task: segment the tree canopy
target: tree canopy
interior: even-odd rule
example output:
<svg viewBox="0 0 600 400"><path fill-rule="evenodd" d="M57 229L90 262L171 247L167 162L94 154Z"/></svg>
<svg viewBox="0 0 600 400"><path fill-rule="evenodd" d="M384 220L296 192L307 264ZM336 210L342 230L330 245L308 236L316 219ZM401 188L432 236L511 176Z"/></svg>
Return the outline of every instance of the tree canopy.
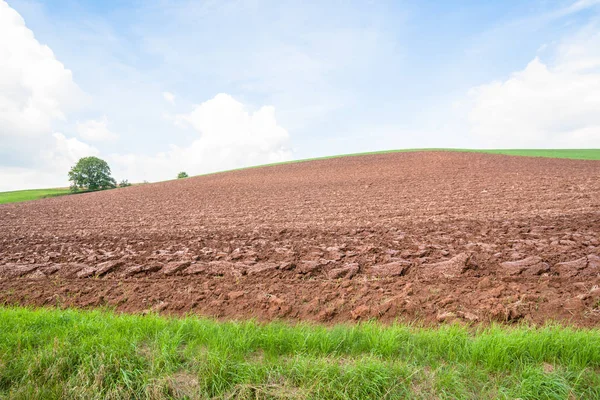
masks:
<svg viewBox="0 0 600 400"><path fill-rule="evenodd" d="M107 189L116 187L116 181L111 175L111 171L107 162L96 157L91 156L87 157L81 158L74 167L72 167L68 174L70 183L72 181L70 189L74 192L76 192L82 189L93 191Z"/></svg>

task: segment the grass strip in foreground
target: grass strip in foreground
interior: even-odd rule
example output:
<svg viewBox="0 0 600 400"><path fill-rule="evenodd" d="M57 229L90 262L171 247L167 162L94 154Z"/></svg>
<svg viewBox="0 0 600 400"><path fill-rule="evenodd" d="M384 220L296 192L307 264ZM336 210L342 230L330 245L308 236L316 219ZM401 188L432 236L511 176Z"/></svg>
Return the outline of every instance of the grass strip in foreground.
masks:
<svg viewBox="0 0 600 400"><path fill-rule="evenodd" d="M470 328L455 325L427 328L399 325L385 326L374 323L325 327L305 324L289 325L282 323L222 322L194 317L176 319L152 315L123 315L105 311L88 311L0 307L0 398L142 399L193 398L299 398L344 399L417 398L596 399L600 398L600 331L556 326L533 328L527 326Z"/></svg>

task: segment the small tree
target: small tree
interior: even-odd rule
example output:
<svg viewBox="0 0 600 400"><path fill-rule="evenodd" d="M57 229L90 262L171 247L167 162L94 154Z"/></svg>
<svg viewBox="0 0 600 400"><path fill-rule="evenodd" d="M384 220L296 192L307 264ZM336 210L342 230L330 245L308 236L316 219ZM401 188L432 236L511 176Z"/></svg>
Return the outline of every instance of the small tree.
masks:
<svg viewBox="0 0 600 400"><path fill-rule="evenodd" d="M188 178L188 174L185 172L180 172L177 176L178 179L187 178Z"/></svg>
<svg viewBox="0 0 600 400"><path fill-rule="evenodd" d="M129 183L127 179L122 180L119 184L119 187L127 187L132 185L133 184Z"/></svg>
<svg viewBox="0 0 600 400"><path fill-rule="evenodd" d="M73 168L68 173L69 179L72 183L70 187L71 191L76 192L82 189L86 189L92 191L112 188L116 188L116 181L111 175L111 171L106 161L93 156L81 158Z"/></svg>

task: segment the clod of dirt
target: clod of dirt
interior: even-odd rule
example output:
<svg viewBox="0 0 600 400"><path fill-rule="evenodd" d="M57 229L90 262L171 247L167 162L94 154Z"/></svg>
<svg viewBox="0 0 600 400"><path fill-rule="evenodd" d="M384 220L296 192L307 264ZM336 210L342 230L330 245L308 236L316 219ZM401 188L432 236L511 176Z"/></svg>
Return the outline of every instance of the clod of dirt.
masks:
<svg viewBox="0 0 600 400"><path fill-rule="evenodd" d="M283 271L291 270L295 268L295 263L291 262L284 262L279 265L279 269Z"/></svg>
<svg viewBox="0 0 600 400"><path fill-rule="evenodd" d="M245 274L247 271L247 266L242 263L236 263L225 261L212 261L208 263L207 270L207 274L215 276L224 276L229 275L238 278Z"/></svg>
<svg viewBox="0 0 600 400"><path fill-rule="evenodd" d="M449 260L430 264L425 264L419 267L419 274L426 278L435 278L439 277L452 278L461 275L465 270L467 266L466 264L469 257L467 253L462 253Z"/></svg>
<svg viewBox="0 0 600 400"><path fill-rule="evenodd" d="M588 264L587 268L592 270L595 271L600 272L600 257L596 255L592 254L591 254L587 256Z"/></svg>
<svg viewBox="0 0 600 400"><path fill-rule="evenodd" d="M28 274L27 277L29 279L42 279L47 277L45 273L40 270L39 269L34 271L33 272Z"/></svg>
<svg viewBox="0 0 600 400"><path fill-rule="evenodd" d="M90 265L79 263L69 263L65 264L56 264L58 268L57 272L59 276L67 277L69 278L74 277L78 277L78 272L84 270L90 271L91 270L95 271L95 268L88 266ZM91 275L85 275L90 277Z"/></svg>
<svg viewBox="0 0 600 400"><path fill-rule="evenodd" d="M579 274L581 270L585 269L587 265L587 257L582 258L566 262L563 262L555 264L554 268L558 273L562 277L573 277Z"/></svg>
<svg viewBox="0 0 600 400"><path fill-rule="evenodd" d="M512 304L506 308L506 321L511 322L515 322L521 320L525 315L526 310L525 309L523 305L519 303L515 303L517 304Z"/></svg>
<svg viewBox="0 0 600 400"><path fill-rule="evenodd" d="M477 288L480 289L487 289L491 287L492 285L490 278L486 276L487 277L483 277L477 284Z"/></svg>
<svg viewBox="0 0 600 400"><path fill-rule="evenodd" d="M532 256L521 260L515 261L509 261L501 263L502 270L505 274L510 275L520 275L518 274L534 276L535 275L539 275L545 272L548 272L550 268L548 264L542 261L542 258L537 256Z"/></svg>
<svg viewBox="0 0 600 400"><path fill-rule="evenodd" d="M181 271L186 268L190 265L190 261L174 261L176 262L171 262L166 265L162 270L163 274L169 276Z"/></svg>
<svg viewBox="0 0 600 400"><path fill-rule="evenodd" d="M185 275L196 275L209 272L208 271L208 266L205 264L194 264L184 270L183 273Z"/></svg>
<svg viewBox="0 0 600 400"><path fill-rule="evenodd" d="M411 265L410 261L396 261L385 264L377 265L372 266L369 270L368 273L373 276L378 277L386 277L401 276L405 274Z"/></svg>
<svg viewBox="0 0 600 400"><path fill-rule="evenodd" d="M326 255L326 259L334 261L338 261L340 260L344 257L344 253L337 247L328 247L326 250L327 254Z"/></svg>
<svg viewBox="0 0 600 400"><path fill-rule="evenodd" d="M349 279L353 277L359 270L359 265L356 263L349 263L339 268L333 269L326 274L329 279L333 279L344 278Z"/></svg>
<svg viewBox="0 0 600 400"><path fill-rule="evenodd" d="M158 303L151 307L151 311L156 312L164 311L165 309L169 307L170 304L171 303L162 301Z"/></svg>
<svg viewBox="0 0 600 400"><path fill-rule="evenodd" d="M569 311L572 312L580 312L586 309L586 305L582 299L575 297L568 300L564 303L564 308Z"/></svg>
<svg viewBox="0 0 600 400"><path fill-rule="evenodd" d="M115 261L108 261L98 264L97 267L95 274L98 276L102 276L111 272L112 272L117 268L123 265L125 261L119 260Z"/></svg>
<svg viewBox="0 0 600 400"><path fill-rule="evenodd" d="M92 276L96 273L96 268L94 267L86 266L78 272L76 274L77 278L86 278Z"/></svg>
<svg viewBox="0 0 600 400"><path fill-rule="evenodd" d="M234 300L241 297L245 295L246 292L244 291L231 291L233 292L229 292L227 295L230 300Z"/></svg>
<svg viewBox="0 0 600 400"><path fill-rule="evenodd" d="M151 264L143 265L137 265L127 268L123 273L123 277L130 277L134 276L138 274L158 272L164 267L164 264L156 262Z"/></svg>
<svg viewBox="0 0 600 400"><path fill-rule="evenodd" d="M0 267L0 277L8 279L11 279L24 276L38 269L39 265L25 264L16 264L10 263Z"/></svg>
<svg viewBox="0 0 600 400"><path fill-rule="evenodd" d="M51 264L47 266L40 266L40 270L47 276L50 276L56 273L60 270L60 267L58 265L54 264Z"/></svg>
<svg viewBox="0 0 600 400"><path fill-rule="evenodd" d="M479 317L475 314L470 312L464 311L457 311L456 315L462 318L471 322L475 322L479 320Z"/></svg>
<svg viewBox="0 0 600 400"><path fill-rule="evenodd" d="M332 307L333 308L328 308L322 311L317 314L317 320L320 322L326 322L330 321L334 317L336 313L336 309Z"/></svg>
<svg viewBox="0 0 600 400"><path fill-rule="evenodd" d="M312 261L301 261L299 266L298 267L297 271L303 274L307 274L315 272L319 270L322 266L327 264L318 261L314 261L310 260Z"/></svg>
<svg viewBox="0 0 600 400"><path fill-rule="evenodd" d="M361 305L361 306L356 307L351 313L352 318L356 320L361 319L366 319L370 313L370 307L369 307L365 305Z"/></svg>
<svg viewBox="0 0 600 400"><path fill-rule="evenodd" d="M574 277L579 275L594 276L600 273L600 257L592 254L575 260L555 264L554 268L561 277L567 277L565 278Z"/></svg>
<svg viewBox="0 0 600 400"><path fill-rule="evenodd" d="M278 269L279 269L279 265L274 263L258 263L248 268L247 273L249 275L253 275L271 272L273 272Z"/></svg>
<svg viewBox="0 0 600 400"><path fill-rule="evenodd" d="M596 300L600 299L600 287L596 286L595 286L590 289L588 294L590 299ZM597 308L600 308L600 303L599 303Z"/></svg>
<svg viewBox="0 0 600 400"><path fill-rule="evenodd" d="M439 322L445 322L449 320L454 319L457 317L457 314L453 312L446 311L442 311L436 316L436 320Z"/></svg>

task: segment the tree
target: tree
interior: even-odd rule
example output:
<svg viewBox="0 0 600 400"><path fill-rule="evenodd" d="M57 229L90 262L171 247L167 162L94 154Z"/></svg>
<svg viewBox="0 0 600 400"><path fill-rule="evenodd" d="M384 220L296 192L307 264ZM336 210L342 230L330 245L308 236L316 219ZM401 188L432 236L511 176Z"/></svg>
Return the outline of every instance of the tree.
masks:
<svg viewBox="0 0 600 400"><path fill-rule="evenodd" d="M78 162L68 173L69 179L72 183L70 187L71 191L76 192L82 189L90 190L90 191L114 188L116 187L116 181L111 175L111 171L109 165L103 160L93 156L81 158Z"/></svg>
<svg viewBox="0 0 600 400"><path fill-rule="evenodd" d="M132 185L133 184L129 183L127 179L122 180L119 184L119 187L127 187Z"/></svg>
<svg viewBox="0 0 600 400"><path fill-rule="evenodd" d="M188 174L185 172L180 172L177 176L178 179L187 178L188 178Z"/></svg>

